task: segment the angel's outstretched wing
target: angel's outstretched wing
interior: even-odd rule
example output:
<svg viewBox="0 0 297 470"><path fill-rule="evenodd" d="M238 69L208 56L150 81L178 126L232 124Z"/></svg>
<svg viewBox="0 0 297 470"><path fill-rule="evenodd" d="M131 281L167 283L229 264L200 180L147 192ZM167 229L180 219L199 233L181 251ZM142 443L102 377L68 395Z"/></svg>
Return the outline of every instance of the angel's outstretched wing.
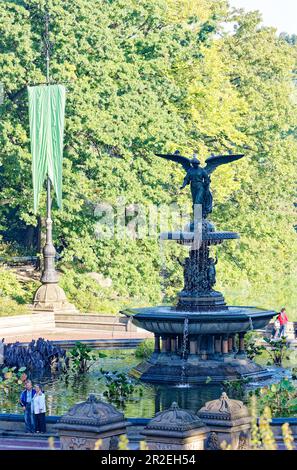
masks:
<svg viewBox="0 0 297 470"><path fill-rule="evenodd" d="M154 154L157 156L173 161L182 165L184 169L184 170L188 171L188 170L191 166L191 160L186 157L179 155L181 154L177 151L173 154Z"/></svg>
<svg viewBox="0 0 297 470"><path fill-rule="evenodd" d="M219 166L225 164L241 159L244 155L245 154L240 154L234 155L231 154L227 155L221 155L215 156L213 155L205 160L206 165L204 168L207 173L210 174Z"/></svg>

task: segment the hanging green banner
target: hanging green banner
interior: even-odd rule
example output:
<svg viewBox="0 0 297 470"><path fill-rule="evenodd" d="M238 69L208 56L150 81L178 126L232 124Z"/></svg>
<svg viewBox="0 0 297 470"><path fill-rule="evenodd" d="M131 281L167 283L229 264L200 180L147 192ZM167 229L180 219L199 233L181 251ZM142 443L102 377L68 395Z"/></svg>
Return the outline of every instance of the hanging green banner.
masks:
<svg viewBox="0 0 297 470"><path fill-rule="evenodd" d="M39 201L40 192L47 176L49 177L53 185L56 195L58 205L61 209L62 203L62 169L63 147L64 122L66 95L65 87L61 85L40 85L42 86L28 87L29 101L30 134L31 138L32 166L34 197L34 211L37 212Z"/></svg>

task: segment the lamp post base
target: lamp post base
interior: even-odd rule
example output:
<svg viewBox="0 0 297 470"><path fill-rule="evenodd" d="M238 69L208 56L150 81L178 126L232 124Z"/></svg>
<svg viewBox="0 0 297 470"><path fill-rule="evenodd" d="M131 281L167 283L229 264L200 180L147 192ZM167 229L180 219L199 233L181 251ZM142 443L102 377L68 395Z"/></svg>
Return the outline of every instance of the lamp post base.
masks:
<svg viewBox="0 0 297 470"><path fill-rule="evenodd" d="M75 306L68 301L65 293L63 289L56 283L43 283L37 290L34 297L33 308L33 313L51 312L56 313L60 312L63 313L79 313Z"/></svg>

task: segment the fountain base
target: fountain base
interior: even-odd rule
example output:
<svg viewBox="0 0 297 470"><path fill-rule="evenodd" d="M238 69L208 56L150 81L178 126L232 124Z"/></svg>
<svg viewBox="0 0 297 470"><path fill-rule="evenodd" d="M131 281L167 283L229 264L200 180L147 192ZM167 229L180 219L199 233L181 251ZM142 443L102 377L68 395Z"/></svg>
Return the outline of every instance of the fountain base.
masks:
<svg viewBox="0 0 297 470"><path fill-rule="evenodd" d="M252 329L264 329L275 314L274 311L248 307L225 306L221 310L185 311L180 310L176 307L164 306L130 309L123 312L126 316L131 317L134 324L155 334L155 345L154 352L148 360L140 364L131 371L132 375L146 382L180 384L180 383L201 384L210 382L216 384L228 380L233 381L245 378L250 378L257 381L271 377L271 373L246 357L244 335Z"/></svg>
<svg viewBox="0 0 297 470"><path fill-rule="evenodd" d="M272 373L259 365L246 358L229 357L223 360L200 360L197 358L189 356L185 362L178 356L168 354L164 355L159 355L153 354L148 360L141 363L130 371L130 375L145 382L153 383L177 385L190 384L190 385L199 384L219 384L225 381L237 381L241 379L248 378L254 381L258 381L265 380L272 377Z"/></svg>

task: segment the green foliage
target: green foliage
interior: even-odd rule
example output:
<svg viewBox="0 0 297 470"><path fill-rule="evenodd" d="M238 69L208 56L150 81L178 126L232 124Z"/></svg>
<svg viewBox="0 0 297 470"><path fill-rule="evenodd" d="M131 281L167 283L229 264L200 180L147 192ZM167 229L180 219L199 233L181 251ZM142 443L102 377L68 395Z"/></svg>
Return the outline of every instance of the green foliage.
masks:
<svg viewBox="0 0 297 470"><path fill-rule="evenodd" d="M103 287L95 280L91 278L89 273L80 272L70 268L65 268L60 280L60 286L64 289L67 296L70 301L75 304L78 309L82 312L96 313L101 314L116 315L123 309L128 306L145 305L145 298L138 298L136 297L132 300L128 297L121 296L116 293L112 287Z"/></svg>
<svg viewBox="0 0 297 470"><path fill-rule="evenodd" d="M267 345L266 350L270 358L268 365L273 364L277 366L282 366L284 361L290 359L290 356L292 352L289 347L289 343L288 343L286 338L284 337L282 338L277 340L272 338L264 338L265 341Z"/></svg>
<svg viewBox="0 0 297 470"><path fill-rule="evenodd" d="M258 344L258 340L262 339L262 335L261 335L255 331L251 331L246 334L244 339L245 345L245 350L248 358L252 360L256 357L260 355L266 350L265 346Z"/></svg>
<svg viewBox="0 0 297 470"><path fill-rule="evenodd" d="M118 312L118 303L115 302L116 299L111 289L103 288L94 280L84 273L80 273L70 268L71 269L66 269L61 278L60 283L61 287L64 289L69 300L77 306L77 308L83 312L101 312L114 314ZM111 300L106 300L107 297Z"/></svg>
<svg viewBox="0 0 297 470"><path fill-rule="evenodd" d="M8 398L13 396L20 391L23 384L27 377L25 373L26 367L22 367L18 369L18 371L16 367L9 368L4 366L0 372L0 391L4 392L4 393Z"/></svg>
<svg viewBox="0 0 297 470"><path fill-rule="evenodd" d="M3 268L0 268L0 316L19 314L23 314L28 312L26 304L31 303L32 301L34 291L37 289L37 283L33 281L31 282L21 283L18 279L16 273L11 270Z"/></svg>
<svg viewBox="0 0 297 470"><path fill-rule="evenodd" d="M296 196L295 180L297 147L296 136L296 40L276 36L274 29L261 27L258 13L231 12L225 1L151 0L48 0L52 20L51 37L55 44L51 65L52 80L68 84L64 157L63 210L53 209L55 243L62 255L61 266L65 273L62 282L74 302L83 310L105 311L112 307L109 299L139 299L151 303L172 300L182 285L182 270L176 261L183 249L170 243L166 249L164 275L161 287L159 276L162 265L159 245L155 239L133 240L96 239L95 204L103 201L115 204L118 196L124 196L127 203L162 204L188 201L188 195L176 192L183 174L173 166L154 157L154 152L179 150L189 153L198 148L203 157L213 152L242 151L247 155L240 163L226 167L213 176L215 209L212 217L218 228L238 230L242 235L240 241L219 247L218 288L224 291L229 302L235 304L251 304L278 309L285 304L292 319L296 314L297 286L296 282L297 250L294 203ZM40 39L43 28L44 0L16 0L0 3L0 81L5 84L6 98L0 110L0 231L6 242L17 241L26 250L23 241L30 227L38 225L33 211L28 112L26 85L44 82L45 68L41 53ZM107 289L102 292L82 276L91 271L99 272L113 280L113 294ZM77 280L86 296L82 299L66 271L69 267L77 272ZM237 26L232 33L222 33L222 25L228 19ZM45 207L45 197L43 193L40 208ZM37 216L44 218L44 208Z"/></svg>
<svg viewBox="0 0 297 470"><path fill-rule="evenodd" d="M268 387L258 389L252 393L257 396L257 403L259 412L262 413L265 407L269 406L273 417L285 417L296 416L297 410L297 389L295 385L290 379L284 378L279 383L273 384Z"/></svg>
<svg viewBox="0 0 297 470"><path fill-rule="evenodd" d="M227 394L229 397L235 399L240 400L244 400L246 396L246 388L247 384L252 380L249 378L240 378L240 379L232 381L224 381L223 384L223 389Z"/></svg>
<svg viewBox="0 0 297 470"><path fill-rule="evenodd" d="M265 337L263 338L260 333L255 331L250 331L245 336L245 347L247 355L249 359L254 360L258 356L262 355L267 365L275 365L280 367L284 365L284 362L289 361L293 358L293 352L290 348L286 338L277 339Z"/></svg>
<svg viewBox="0 0 297 470"><path fill-rule="evenodd" d="M93 353L91 348L84 344L77 341L75 345L69 352L70 357L71 361L71 369L80 374L80 373L84 373L88 372L90 368L94 363L97 359L97 356ZM106 357L102 353L102 357Z"/></svg>
<svg viewBox="0 0 297 470"><path fill-rule="evenodd" d="M13 300L5 298L0 298L0 317L3 316L10 316L28 314L28 308L25 304L20 304Z"/></svg>
<svg viewBox="0 0 297 470"><path fill-rule="evenodd" d="M135 356L138 358L142 359L146 359L150 357L154 350L154 340L149 338L150 339L146 339L140 343L137 347L135 351Z"/></svg>
<svg viewBox="0 0 297 470"><path fill-rule="evenodd" d="M13 300L20 301L20 303L26 303L23 301L24 291L23 287L18 280L16 274L11 271L7 269L0 269L0 298L12 298Z"/></svg>
<svg viewBox="0 0 297 470"><path fill-rule="evenodd" d="M129 378L126 374L115 371L116 372L111 372L101 369L102 377L105 381L105 383L107 390L103 394L110 402L114 402L118 404L123 406L126 399L128 398L138 390L140 397L142 394L142 387L133 380Z"/></svg>

